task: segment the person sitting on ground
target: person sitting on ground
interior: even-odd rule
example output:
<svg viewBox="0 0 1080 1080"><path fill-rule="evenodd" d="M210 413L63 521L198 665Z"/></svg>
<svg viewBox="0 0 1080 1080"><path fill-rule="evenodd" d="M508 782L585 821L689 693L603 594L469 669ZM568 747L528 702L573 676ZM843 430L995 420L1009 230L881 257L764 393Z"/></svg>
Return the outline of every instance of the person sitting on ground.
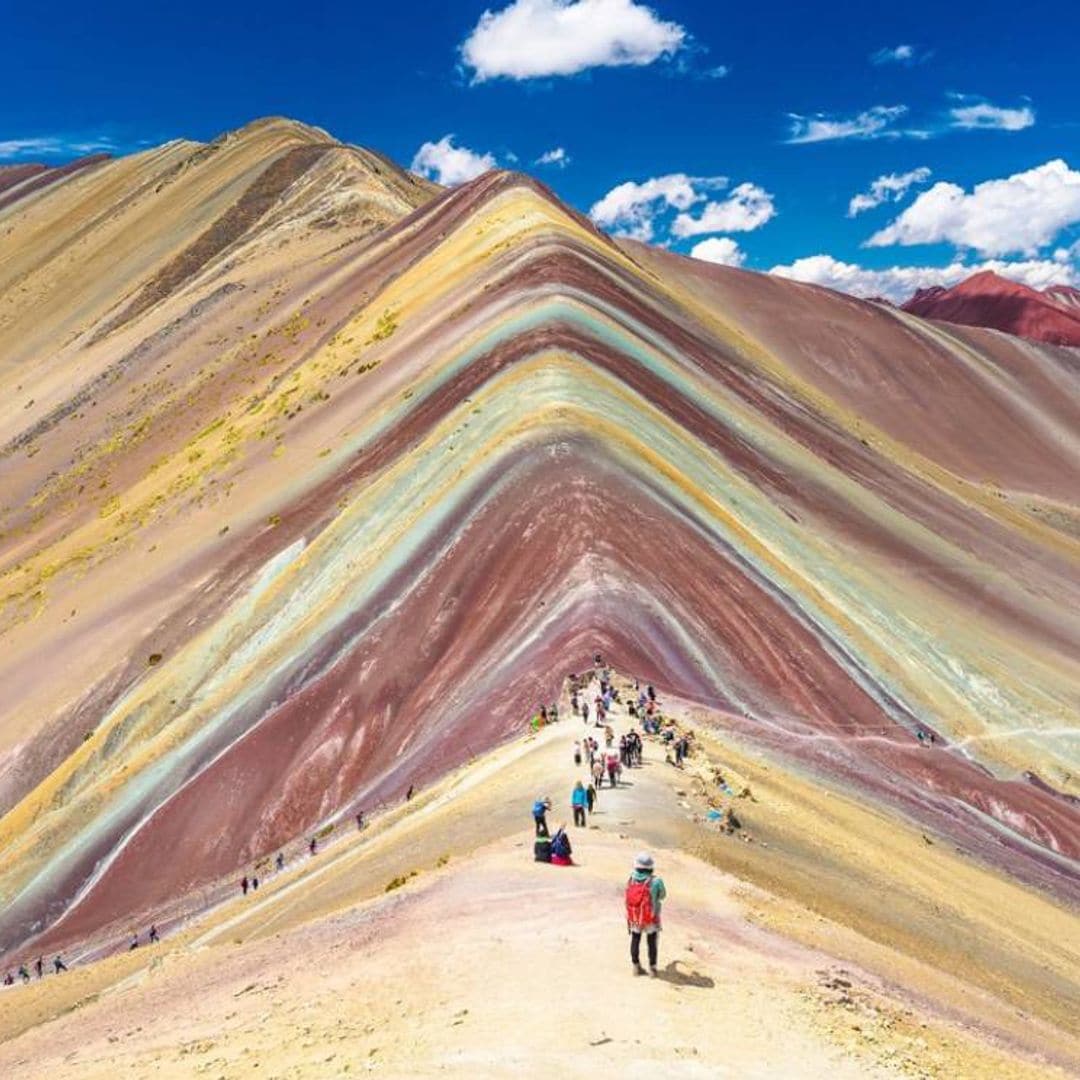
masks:
<svg viewBox="0 0 1080 1080"><path fill-rule="evenodd" d="M544 835L538 834L534 841L534 861L547 863L551 863L551 849L552 841L545 831Z"/></svg>
<svg viewBox="0 0 1080 1080"><path fill-rule="evenodd" d="M658 975L658 937L661 927L661 906L667 894L664 882L654 874L654 859L650 854L643 852L636 857L632 873L627 882L625 893L627 928L630 935L630 955L635 975L644 975L645 971L640 962L640 947L642 934L646 935L650 970L653 976Z"/></svg>
<svg viewBox="0 0 1080 1080"><path fill-rule="evenodd" d="M54 959L53 963L54 965L54 973L58 974L62 972L66 972L68 970L61 957L58 954Z"/></svg>
<svg viewBox="0 0 1080 1080"><path fill-rule="evenodd" d="M541 796L536 799L533 805L532 810L535 828L535 835L546 837L550 836L546 819L546 813L551 807L551 801L549 797Z"/></svg>
<svg viewBox="0 0 1080 1080"><path fill-rule="evenodd" d="M583 783L579 780L576 784L572 792L571 801L574 823L578 827L585 827L586 823L586 814L587 796Z"/></svg>
<svg viewBox="0 0 1080 1080"><path fill-rule="evenodd" d="M555 865L566 866L572 865L572 849L570 841L564 827L560 826L551 840L551 863Z"/></svg>

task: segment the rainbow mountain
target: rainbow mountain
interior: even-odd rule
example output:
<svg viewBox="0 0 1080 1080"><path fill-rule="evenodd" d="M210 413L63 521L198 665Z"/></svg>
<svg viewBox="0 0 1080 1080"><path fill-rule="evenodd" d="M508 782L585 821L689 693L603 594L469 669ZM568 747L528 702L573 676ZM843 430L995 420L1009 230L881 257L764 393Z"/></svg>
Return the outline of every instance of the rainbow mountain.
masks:
<svg viewBox="0 0 1080 1080"><path fill-rule="evenodd" d="M0 177L0 829L0 953L60 946L148 914L349 813L392 801L524 729L528 717L595 654L714 714L721 731L765 748L794 772L853 790L883 813L914 821L982 863L1066 901L1080 900L1077 710L1080 689L1080 353L978 329L929 323L908 313L774 277L710 265L603 234L532 178L499 171L446 191L317 129L274 118L203 144L181 141L120 159Z"/></svg>

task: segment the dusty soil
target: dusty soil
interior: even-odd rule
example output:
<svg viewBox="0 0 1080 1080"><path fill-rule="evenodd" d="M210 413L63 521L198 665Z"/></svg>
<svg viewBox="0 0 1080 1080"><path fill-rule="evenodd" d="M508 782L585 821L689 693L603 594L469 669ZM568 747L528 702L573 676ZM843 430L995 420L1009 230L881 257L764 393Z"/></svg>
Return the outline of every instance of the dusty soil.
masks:
<svg viewBox="0 0 1080 1080"><path fill-rule="evenodd" d="M171 1077L326 1077L371 1072L386 1076L477 1075L828 1077L1048 1077L1076 1075L1080 1049L1067 1012L1076 987L1075 915L854 802L699 729L701 748L682 771L665 762L661 744L648 741L645 761L618 790L603 789L588 829L572 829L575 868L534 864L529 807L536 794L550 794L568 821L573 743L586 729L568 719L485 756L313 858L300 856L253 895L234 898L167 935L158 946L73 966L69 973L2 992L0 1075ZM634 977L629 963L620 892L635 852L648 845L669 888L658 978ZM736 807L744 829L728 837L703 818L709 802ZM880 910L880 889L895 897L888 913ZM735 798L714 785L718 767Z"/></svg>

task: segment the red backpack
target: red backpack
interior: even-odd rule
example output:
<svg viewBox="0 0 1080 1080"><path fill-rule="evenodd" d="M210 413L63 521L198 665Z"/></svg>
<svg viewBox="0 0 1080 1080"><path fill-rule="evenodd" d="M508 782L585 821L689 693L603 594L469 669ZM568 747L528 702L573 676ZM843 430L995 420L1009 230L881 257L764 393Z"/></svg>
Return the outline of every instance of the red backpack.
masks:
<svg viewBox="0 0 1080 1080"><path fill-rule="evenodd" d="M627 920L631 926L642 928L653 924L655 920L651 900L651 879L640 882L635 882L632 877L627 883L625 897Z"/></svg>

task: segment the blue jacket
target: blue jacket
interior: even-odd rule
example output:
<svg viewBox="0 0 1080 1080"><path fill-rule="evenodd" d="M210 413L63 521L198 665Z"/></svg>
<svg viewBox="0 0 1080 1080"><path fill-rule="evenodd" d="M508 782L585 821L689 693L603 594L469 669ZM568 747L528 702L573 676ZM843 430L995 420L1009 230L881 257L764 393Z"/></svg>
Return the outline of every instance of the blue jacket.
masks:
<svg viewBox="0 0 1080 1080"><path fill-rule="evenodd" d="M584 787L575 787L572 792L571 801L573 806L583 806L587 805L587 794Z"/></svg>

